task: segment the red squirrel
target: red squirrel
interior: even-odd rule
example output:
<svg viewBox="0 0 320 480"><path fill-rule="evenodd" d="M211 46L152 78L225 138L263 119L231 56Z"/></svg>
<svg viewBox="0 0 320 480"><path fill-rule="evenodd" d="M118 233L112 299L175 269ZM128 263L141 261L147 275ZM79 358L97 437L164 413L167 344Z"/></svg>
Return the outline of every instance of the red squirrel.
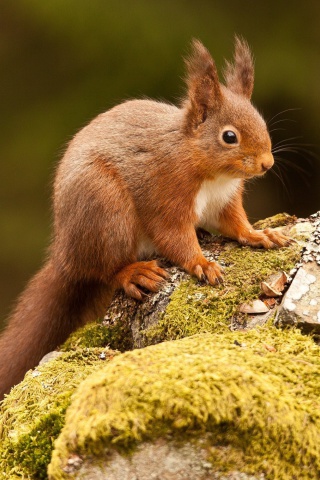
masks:
<svg viewBox="0 0 320 480"><path fill-rule="evenodd" d="M98 116L72 139L57 169L54 187L54 233L47 262L31 280L19 299L6 330L0 339L0 398L23 378L25 372L36 365L44 354L62 344L73 330L103 313L115 289L121 288L131 297L142 300L144 288L155 293L168 274L154 261L145 261L146 255L156 252L201 280L214 285L222 279L222 272L217 263L206 260L197 241L196 228L217 229L224 235L246 245L269 248L288 245L291 239L272 229L257 231L250 225L242 204L243 186L247 179L262 175L272 167L274 162L269 134L264 120L250 102L254 81L254 67L249 47L244 40L236 38L234 61L226 64L224 75L225 84L220 84L214 60L200 41L194 40L191 53L187 61L187 94L179 107L150 100L135 100L127 101Z"/></svg>

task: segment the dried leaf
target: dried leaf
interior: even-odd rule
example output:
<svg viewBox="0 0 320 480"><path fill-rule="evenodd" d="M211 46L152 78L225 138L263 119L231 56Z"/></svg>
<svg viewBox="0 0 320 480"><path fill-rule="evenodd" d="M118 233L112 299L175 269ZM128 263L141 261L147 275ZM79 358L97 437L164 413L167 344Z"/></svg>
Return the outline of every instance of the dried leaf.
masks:
<svg viewBox="0 0 320 480"><path fill-rule="evenodd" d="M281 291L278 291L273 288L266 282L261 282L261 288L264 294L268 297L277 297L282 295Z"/></svg>
<svg viewBox="0 0 320 480"><path fill-rule="evenodd" d="M276 297L281 296L289 277L288 276L285 272L281 271L282 272L277 272L277 273L270 276L267 280L268 281L261 282L261 288L264 294L269 297Z"/></svg>

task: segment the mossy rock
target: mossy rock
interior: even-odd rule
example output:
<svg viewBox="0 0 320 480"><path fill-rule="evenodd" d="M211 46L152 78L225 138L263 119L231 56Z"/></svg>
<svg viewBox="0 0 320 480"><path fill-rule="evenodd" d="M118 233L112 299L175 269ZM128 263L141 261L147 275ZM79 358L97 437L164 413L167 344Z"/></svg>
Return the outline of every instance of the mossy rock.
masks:
<svg viewBox="0 0 320 480"><path fill-rule="evenodd" d="M319 347L309 338L296 331L280 331L270 325L259 329L246 332L231 332L223 334L204 334L181 340L168 342L123 354L85 380L75 394L67 413L66 423L56 443L49 471L51 479L81 478L81 463L92 456L107 466L115 451L123 455L132 455L140 443L153 441L158 438L174 440L180 443L205 436L208 462L217 470L227 472L237 469L247 473L263 474L269 479L314 479L320 477L320 388L318 378L320 363ZM76 457L82 460L72 474L68 473L68 460ZM228 447L228 455L223 451L223 447Z"/></svg>
<svg viewBox="0 0 320 480"><path fill-rule="evenodd" d="M251 393L257 398L264 394L263 381L271 383L271 361L281 356L261 346L261 340L288 356L302 353L301 368L313 363L307 357L307 342L315 358L314 343L293 332L277 332L272 328L248 333L230 332L231 324L244 329L247 319L239 314L238 308L241 303L257 297L260 293L260 282L275 271L282 270L289 271L300 257L301 243L286 248L266 251L242 247L219 237L207 237L202 242L203 253L210 259L217 258L225 267L225 283L216 288L199 283L177 268L169 266L169 270L178 282L166 283L164 297L151 296L142 305L132 300L119 296L117 309L109 308L109 317L86 326L74 333L62 348L67 352L59 358L28 373L24 381L13 389L2 405L1 412L0 479L15 478L36 479L47 478L46 467L50 460L53 444L65 422L65 412L77 387L91 372L96 372L98 381L96 393L101 392L101 399L112 406L110 415L114 414L114 402L119 393L119 405L131 401L130 391L142 394L141 412L144 421L134 409L119 438L118 430L107 417L105 437L100 438L94 422L92 432L82 444L82 433L79 434L79 444L66 446L66 435L70 434L68 426L58 442L54 461L51 468L60 479L63 462L70 460L71 451L83 452L85 456L91 451L100 454L102 445L111 451L114 446L121 453L133 452L144 442L174 434L174 443L180 438L209 435L208 451L216 452L212 461L213 468L227 469L237 464L249 472L265 471L258 461L260 450L253 445L245 449L236 439L244 427L237 417L231 416L235 422L233 431L226 418L221 424L211 423L211 412L207 421L199 421L197 409L192 407L193 397L185 409L181 403L181 413L175 402L176 388L170 401L169 392L160 395L159 385L170 381L170 362L175 365L174 355L183 363L190 355L190 361L204 357L202 371L217 372L217 379L222 379L230 366L230 374L234 375L238 357L249 356L239 368L244 375L248 364L248 379L252 375L257 394L247 388L248 382L239 377L238 393L245 386L244 402L251 402ZM144 361L157 371L154 394L159 396L178 413L174 422L171 407L165 407L169 416L163 415L163 425L152 408L145 418L145 392ZM165 343L155 348L155 358L151 358L152 347L126 354L115 365L115 369L100 370L107 360L114 357L115 353L103 347L109 346L124 351L166 340L173 340L201 333L203 335L182 341ZM182 381L191 382L193 369L188 373L183 367L178 375L177 388L183 385ZM115 382L117 367L123 382L127 374L126 362L134 377L127 377L128 389ZM260 384L255 368L256 360L270 362L265 374L263 363L259 367L262 374ZM212 348L217 351L217 358L205 360L206 352ZM221 432L224 422L233 440L228 442ZM249 355L255 344L263 351L255 355ZM277 387L287 382L281 374L276 382ZM283 437L274 435L270 449ZM289 345L295 352L291 354L285 349L286 337ZM141 363L141 379L133 367ZM152 309L161 302L161 308L155 316ZM188 353L180 352L180 345L186 345ZM74 402L84 394L81 386ZM81 419L79 426L85 432L87 428ZM265 418L257 415L261 428ZM221 404L225 402L225 395L221 389ZM219 458L228 456L228 461L217 462ZM153 414L155 428L150 430ZM284 467L280 463L276 468L281 472ZM96 416L97 424L97 428L102 417ZM194 410L194 421L188 414ZM252 429L256 432L257 426L252 423ZM292 443L293 452L298 444ZM147 324L146 318L155 320ZM248 342L248 347L238 347ZM122 423L122 413L117 420ZM218 362L216 367L210 360ZM88 444L89 452L83 447ZM248 431L246 438L250 444ZM255 359L254 367L250 362ZM163 360L168 354L168 361ZM268 452L265 458L269 461Z"/></svg>
<svg viewBox="0 0 320 480"><path fill-rule="evenodd" d="M51 457L54 441L59 434L64 424L66 410L70 403L72 394L80 383L90 374L100 368L118 353L110 350L94 348L95 349L82 349L75 352L64 353L58 358L38 367L34 370L27 373L24 380L12 390L2 403L0 413L1 418L0 437L0 479L7 479L22 478L27 479L47 479L46 469Z"/></svg>
<svg viewBox="0 0 320 480"><path fill-rule="evenodd" d="M286 213L280 213L270 217L268 217L262 220L257 221L253 225L255 229L275 228L293 224L297 221L297 217L293 215L290 215Z"/></svg>
<svg viewBox="0 0 320 480"><path fill-rule="evenodd" d="M151 344L154 338L165 340L177 339L200 333L207 333L223 332L228 330L232 321L241 326L246 326L246 317L239 313L239 307L242 303L252 301L261 295L261 282L274 273L281 270L289 273L300 257L301 246L297 244L292 245L288 248L273 250L254 249L233 243L226 245L219 255L219 260L224 267L224 284L214 288L207 285L203 286L193 279L183 282L172 294L170 303L156 325L149 328L145 333Z"/></svg>
<svg viewBox="0 0 320 480"><path fill-rule="evenodd" d="M123 352L133 348L140 348L167 340L173 340L200 333L213 333L228 330L231 324L242 327L246 325L246 317L239 314L239 306L244 302L249 302L261 296L261 281L265 280L271 275L281 270L289 273L301 256L301 251L304 244L301 238L301 231L294 230L293 217L289 221L286 213L269 218L265 225L282 222L287 225L285 233L298 237L300 241L285 248L268 250L258 249L240 245L217 236L205 236L200 242L204 255L210 260L217 260L224 268L224 283L216 287L202 284L176 267L166 264L170 278L158 293L149 295L142 304L126 297L121 292L117 295L108 309L105 319L93 324L87 325L70 336L63 349L70 349L79 347L108 345L112 348ZM310 229L304 236L310 236Z"/></svg>

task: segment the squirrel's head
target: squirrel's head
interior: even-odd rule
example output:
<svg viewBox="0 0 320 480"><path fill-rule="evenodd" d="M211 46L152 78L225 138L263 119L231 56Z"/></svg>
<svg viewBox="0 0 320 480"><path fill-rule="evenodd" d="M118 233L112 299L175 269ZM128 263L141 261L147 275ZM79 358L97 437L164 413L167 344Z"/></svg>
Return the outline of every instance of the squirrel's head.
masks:
<svg viewBox="0 0 320 480"><path fill-rule="evenodd" d="M203 160L202 164L206 170L206 174L221 172L240 178L249 178L263 174L273 166L274 161L271 151L271 140L264 120L250 102L254 83L254 67L251 53L247 44L244 40L236 37L234 59L233 63L226 62L225 75L225 86L220 83L214 61L206 48L197 39L192 42L192 53L186 61L187 67L187 79L188 95L184 103L185 115L185 130L187 135L192 138L197 145L199 154Z"/></svg>

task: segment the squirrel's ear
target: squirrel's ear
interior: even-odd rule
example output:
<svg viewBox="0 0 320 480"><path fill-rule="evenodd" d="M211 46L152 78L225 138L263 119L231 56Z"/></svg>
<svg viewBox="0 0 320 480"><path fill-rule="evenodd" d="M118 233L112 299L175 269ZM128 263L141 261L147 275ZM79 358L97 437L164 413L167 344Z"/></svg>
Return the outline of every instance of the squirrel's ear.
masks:
<svg viewBox="0 0 320 480"><path fill-rule="evenodd" d="M243 39L236 36L235 38L235 42L234 63L226 62L226 66L224 72L224 76L227 87L236 94L242 95L249 99L251 98L254 84L254 67L252 55L247 42Z"/></svg>
<svg viewBox="0 0 320 480"><path fill-rule="evenodd" d="M185 61L187 68L187 74L186 81L188 89L189 111L189 118L192 122L195 127L206 120L208 108L217 108L221 101L221 93L220 84L215 64L209 52L199 40L194 39L192 42L192 50L190 55Z"/></svg>

